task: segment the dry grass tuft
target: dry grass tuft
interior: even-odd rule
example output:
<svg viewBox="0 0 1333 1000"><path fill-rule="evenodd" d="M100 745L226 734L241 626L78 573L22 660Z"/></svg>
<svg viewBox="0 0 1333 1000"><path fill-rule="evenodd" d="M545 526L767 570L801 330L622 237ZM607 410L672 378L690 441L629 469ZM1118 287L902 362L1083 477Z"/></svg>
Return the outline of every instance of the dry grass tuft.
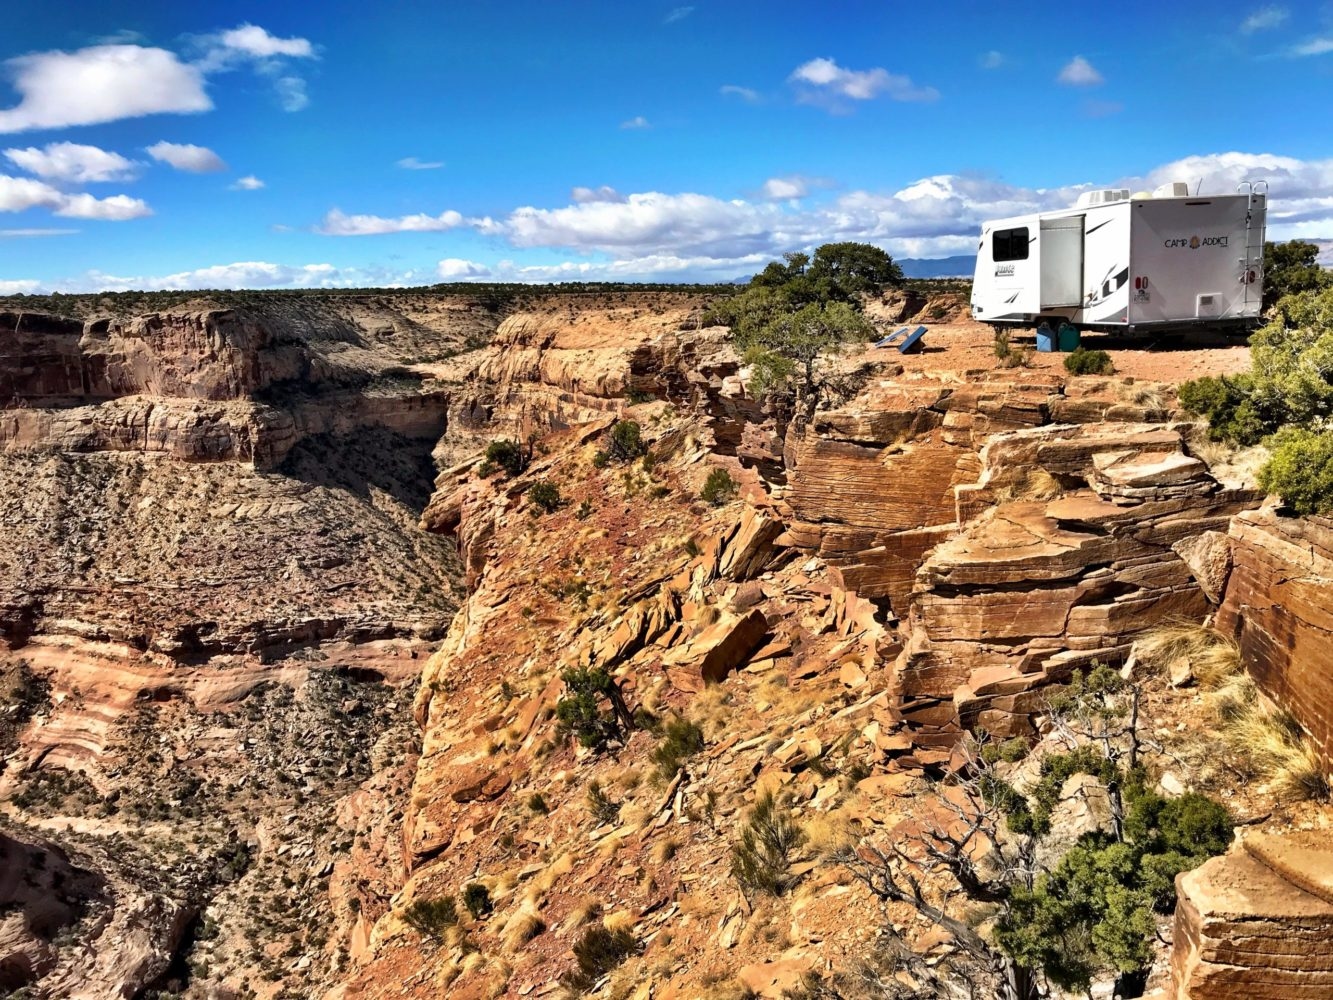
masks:
<svg viewBox="0 0 1333 1000"><path fill-rule="evenodd" d="M664 864L674 858L681 845L680 840L673 835L668 835L654 843L650 856L653 863L659 865Z"/></svg>
<svg viewBox="0 0 1333 1000"><path fill-rule="evenodd" d="M1268 790L1284 801L1327 801L1333 793L1328 772L1299 724L1291 714L1275 707L1260 695L1253 682L1246 678L1236 678L1218 690L1213 697L1213 705L1221 721L1223 736L1236 755L1242 770L1252 776L1264 779Z"/></svg>
<svg viewBox="0 0 1333 1000"><path fill-rule="evenodd" d="M569 912L561 926L562 933L568 933L590 923L601 915L601 903L593 897L587 897Z"/></svg>
<svg viewBox="0 0 1333 1000"><path fill-rule="evenodd" d="M1043 468L1037 467L1026 472L1018 479L1009 485L998 488L995 494L997 503L1039 501L1047 501L1057 499L1064 495L1064 488L1056 477Z"/></svg>
<svg viewBox="0 0 1333 1000"><path fill-rule="evenodd" d="M1241 668L1240 651L1235 642L1203 625L1183 620L1172 620L1150 629L1138 638L1134 645L1139 657L1148 667L1163 669L1176 660L1183 657L1189 661L1193 674L1200 684L1207 688L1216 688L1238 674Z"/></svg>
<svg viewBox="0 0 1333 1000"><path fill-rule="evenodd" d="M620 910L604 916L602 923L606 930L612 932L632 930L635 924L635 917L629 910Z"/></svg>
<svg viewBox="0 0 1333 1000"><path fill-rule="evenodd" d="M804 820L801 825L805 838L805 845L818 856L827 857L846 847L853 845L857 839L856 833L845 818L835 813L814 813Z"/></svg>
<svg viewBox="0 0 1333 1000"><path fill-rule="evenodd" d="M725 728L731 713L732 694L729 688L721 684L709 684L690 701L686 713L688 719L701 727L707 740L715 739Z"/></svg>
<svg viewBox="0 0 1333 1000"><path fill-rule="evenodd" d="M1118 390L1118 397L1129 404L1140 406L1151 411L1164 411L1169 407L1170 398L1167 392L1159 385L1150 384L1144 385L1127 383L1121 385Z"/></svg>
<svg viewBox="0 0 1333 1000"><path fill-rule="evenodd" d="M528 943L546 930L546 924L537 913L525 908L519 910L508 922L503 933L504 946L511 953L517 953Z"/></svg>

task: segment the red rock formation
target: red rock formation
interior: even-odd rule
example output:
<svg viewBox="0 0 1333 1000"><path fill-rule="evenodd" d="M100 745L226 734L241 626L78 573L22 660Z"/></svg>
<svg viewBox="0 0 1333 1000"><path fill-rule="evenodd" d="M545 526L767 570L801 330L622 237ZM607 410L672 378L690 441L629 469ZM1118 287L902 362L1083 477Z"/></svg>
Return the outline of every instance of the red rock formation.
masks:
<svg viewBox="0 0 1333 1000"><path fill-rule="evenodd" d="M1333 996L1333 966L1328 945L1333 938L1333 856L1326 830L1280 836L1246 835L1241 846L1177 878L1178 895L1172 961L1175 1000L1312 1000Z"/></svg>
<svg viewBox="0 0 1333 1000"><path fill-rule="evenodd" d="M1270 507L1241 514L1232 520L1229 531L1232 567L1215 627L1239 642L1243 661L1262 689L1297 718L1327 761L1333 764L1333 518L1286 518Z"/></svg>

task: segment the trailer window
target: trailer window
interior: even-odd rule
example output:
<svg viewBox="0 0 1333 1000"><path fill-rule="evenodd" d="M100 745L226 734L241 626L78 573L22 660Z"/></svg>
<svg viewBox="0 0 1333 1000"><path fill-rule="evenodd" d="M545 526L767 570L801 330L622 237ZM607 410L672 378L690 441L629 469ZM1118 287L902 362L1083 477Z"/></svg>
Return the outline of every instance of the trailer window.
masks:
<svg viewBox="0 0 1333 1000"><path fill-rule="evenodd" d="M993 261L998 262L1025 260L1029 258L1029 231L1027 227L1020 227L1011 229L995 231L993 235Z"/></svg>

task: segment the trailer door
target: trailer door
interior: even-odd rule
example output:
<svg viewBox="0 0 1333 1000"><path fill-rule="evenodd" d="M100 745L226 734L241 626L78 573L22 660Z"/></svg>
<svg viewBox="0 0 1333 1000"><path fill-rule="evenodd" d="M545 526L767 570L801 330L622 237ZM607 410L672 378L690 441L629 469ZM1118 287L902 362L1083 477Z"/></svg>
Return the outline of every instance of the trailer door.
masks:
<svg viewBox="0 0 1333 1000"><path fill-rule="evenodd" d="M1040 225L1040 310L1082 306L1083 251L1085 215L1042 219Z"/></svg>

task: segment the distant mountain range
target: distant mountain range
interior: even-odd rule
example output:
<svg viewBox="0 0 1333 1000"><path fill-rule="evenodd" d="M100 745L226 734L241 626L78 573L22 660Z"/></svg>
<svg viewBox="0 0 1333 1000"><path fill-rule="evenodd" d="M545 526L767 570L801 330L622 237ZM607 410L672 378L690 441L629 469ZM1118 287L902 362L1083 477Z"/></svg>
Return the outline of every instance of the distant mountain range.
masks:
<svg viewBox="0 0 1333 1000"><path fill-rule="evenodd" d="M896 261L901 267L906 278L951 278L955 277L972 278L975 270L975 255L958 255L949 257L934 259L902 258Z"/></svg>

